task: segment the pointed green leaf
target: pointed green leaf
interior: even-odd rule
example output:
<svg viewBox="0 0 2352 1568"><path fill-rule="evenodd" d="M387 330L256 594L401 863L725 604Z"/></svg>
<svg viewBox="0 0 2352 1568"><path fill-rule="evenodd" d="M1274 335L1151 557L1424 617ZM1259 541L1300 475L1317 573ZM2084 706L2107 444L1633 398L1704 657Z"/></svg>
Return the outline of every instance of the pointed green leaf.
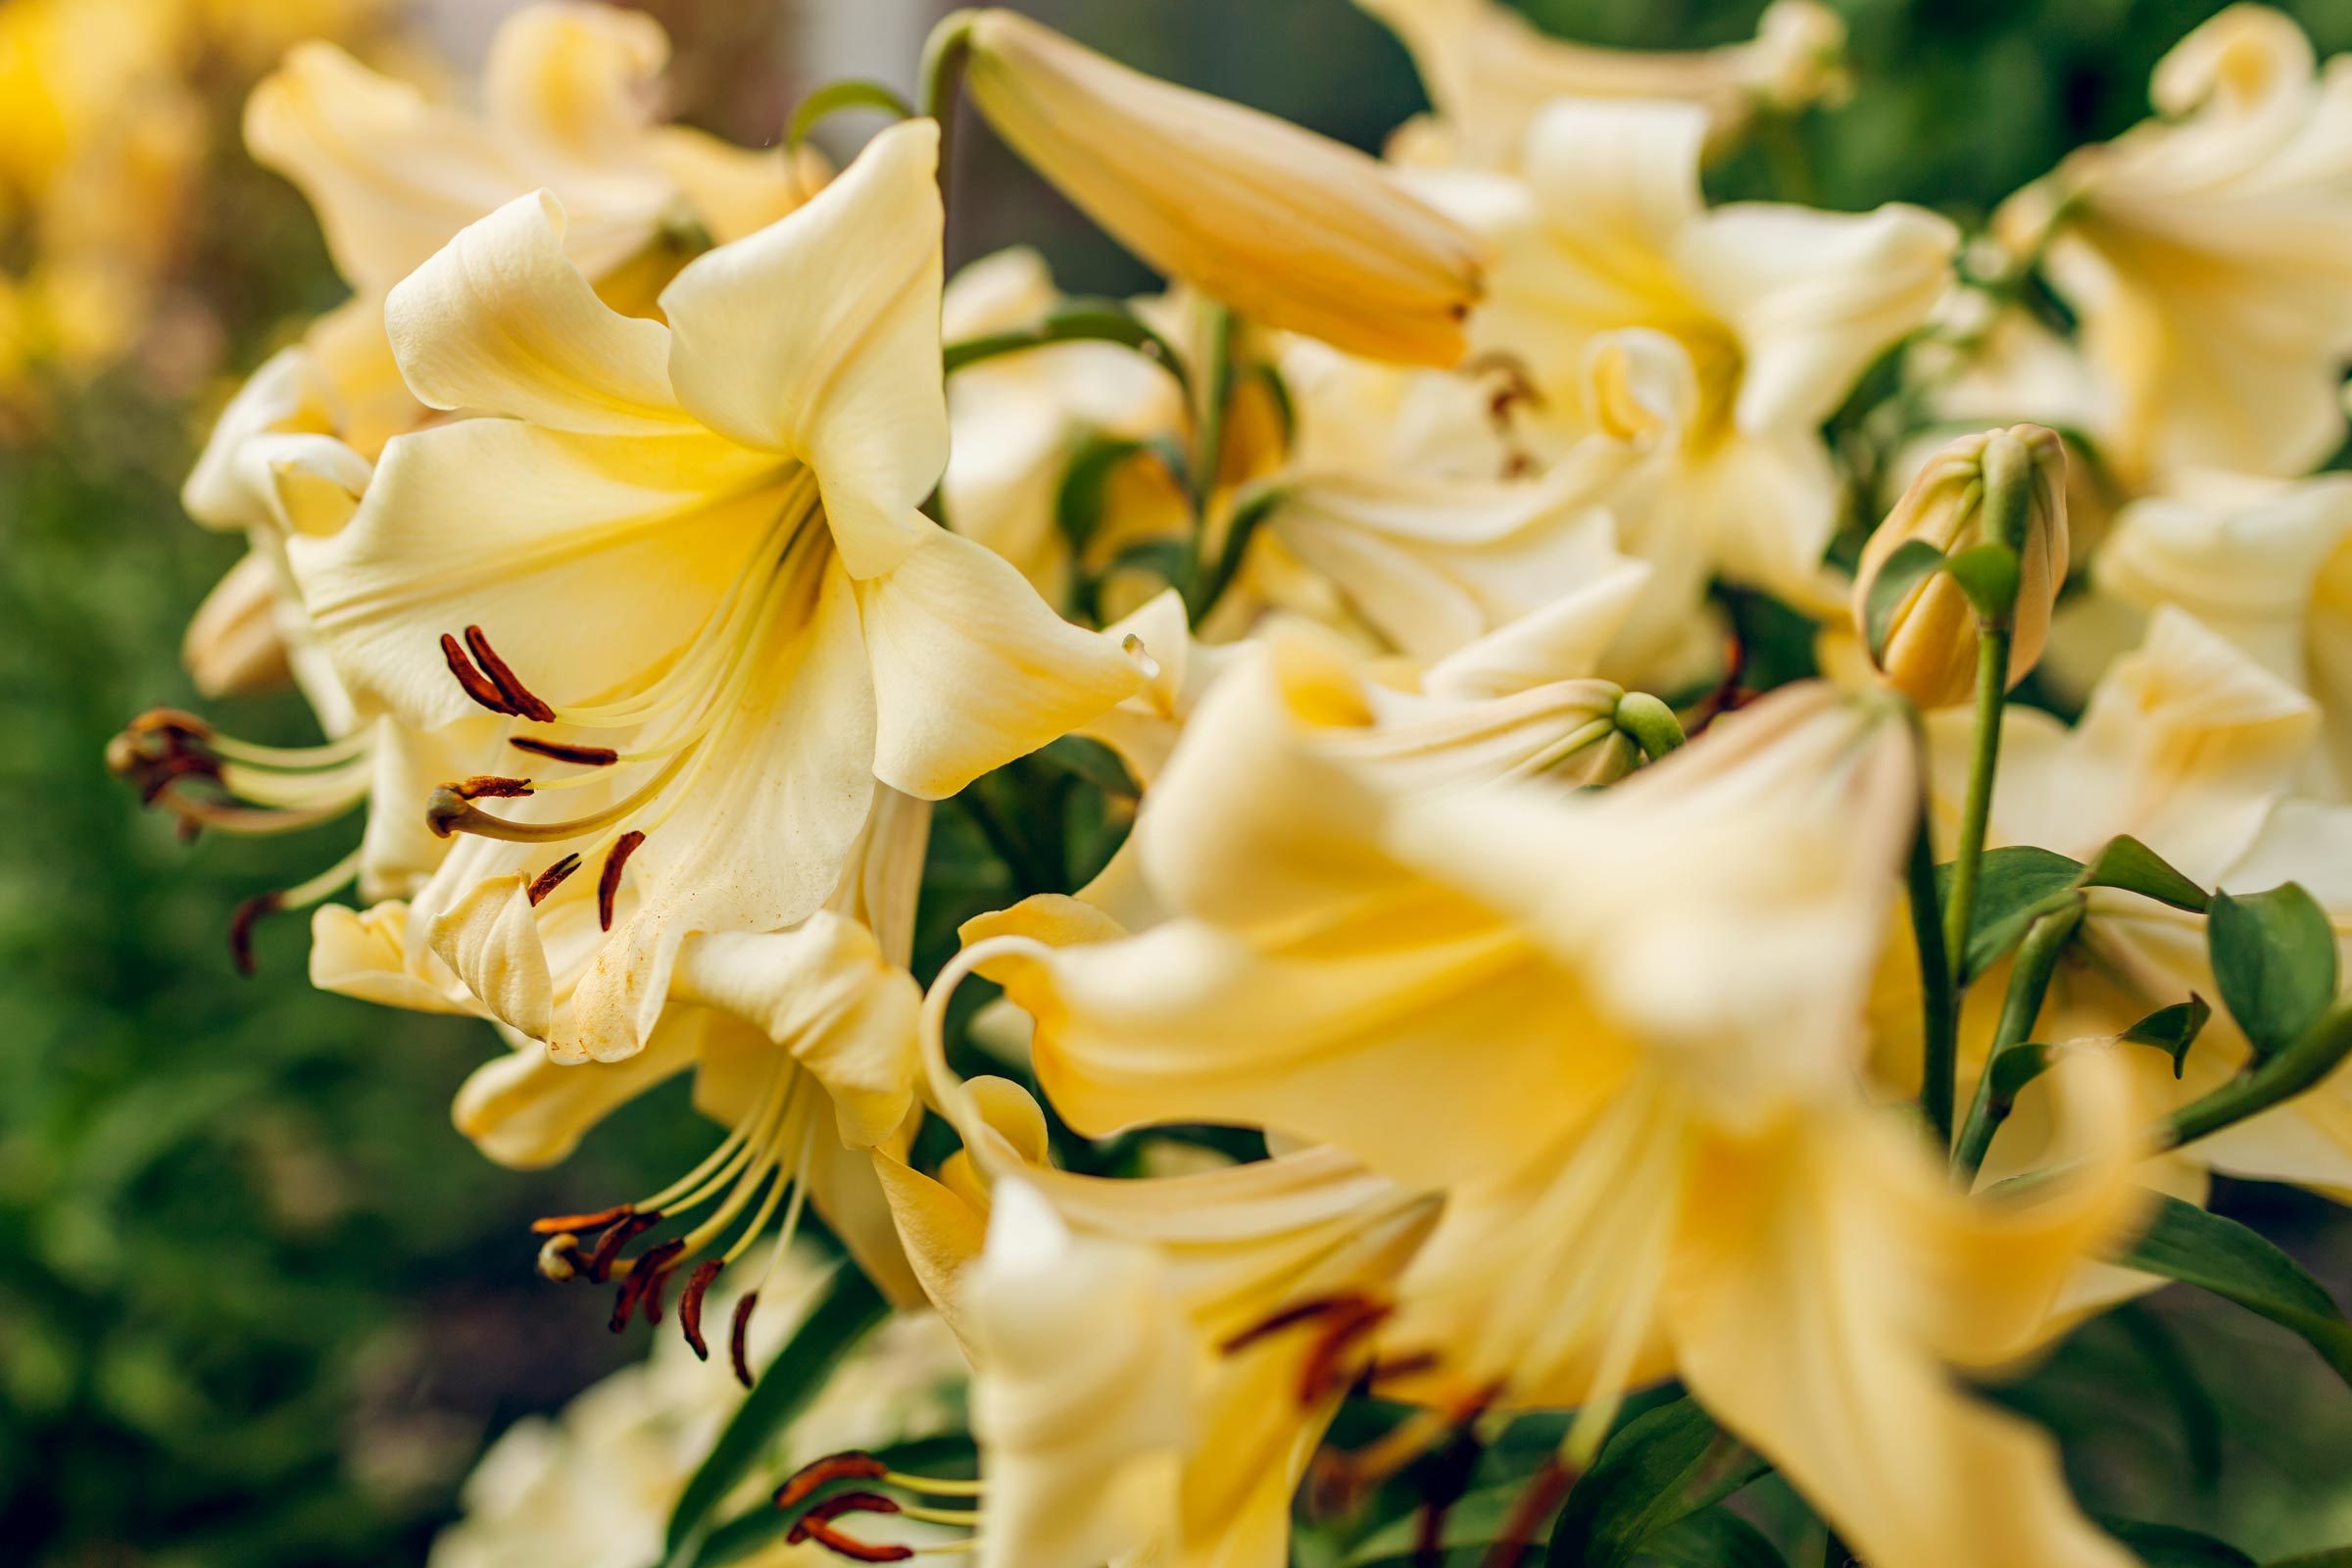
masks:
<svg viewBox="0 0 2352 1568"><path fill-rule="evenodd" d="M2143 1017L2120 1037L2127 1042L2153 1046L2165 1052L2174 1061L2176 1080L2182 1076L2188 1051L2210 1017L2211 1009L2202 998L2193 993L2188 1002L2164 1007Z"/></svg>
<svg viewBox="0 0 2352 1568"><path fill-rule="evenodd" d="M1448 1508L1441 1525L1440 1540L1446 1552L1464 1551L1468 1562L1480 1561L1505 1530L1519 1502L1525 1483L1478 1490L1461 1497ZM1418 1507L1403 1517L1393 1519L1364 1537L1341 1558L1341 1568L1407 1568L1415 1562L1423 1521Z"/></svg>
<svg viewBox="0 0 2352 1568"><path fill-rule="evenodd" d="M2004 623L2013 612L2022 576L2018 554L2006 544L1991 542L1973 547L1954 556L1945 563L1944 570L1961 588L1980 616L1994 623Z"/></svg>
<svg viewBox="0 0 2352 1568"><path fill-rule="evenodd" d="M2136 839L2125 834L2114 839L2101 849L2084 869L2081 885L2119 888L2193 912L2204 912L2210 900L2204 891Z"/></svg>
<svg viewBox="0 0 2352 1568"><path fill-rule="evenodd" d="M859 79L842 79L822 85L801 101L790 121L785 140L788 149L798 149L817 123L834 113L860 107L886 113L901 121L913 118L915 112L898 93L882 83Z"/></svg>
<svg viewBox="0 0 2352 1568"><path fill-rule="evenodd" d="M2208 949L2223 1001L2260 1059L2278 1054L2309 1030L2334 1000L2338 979L2335 936L2328 915L2305 889L2291 882L2262 893L2238 896L2221 893L2213 897L2208 916Z"/></svg>
<svg viewBox="0 0 2352 1568"><path fill-rule="evenodd" d="M2265 1568L2352 1568L2352 1546L2345 1546L2271 1562Z"/></svg>
<svg viewBox="0 0 2352 1568"><path fill-rule="evenodd" d="M1868 650L1874 662L1882 661L1892 629L1892 618L1913 589L1944 565L1943 552L1925 540L1915 539L1904 542L1889 556L1869 587L1864 606L1864 626Z"/></svg>
<svg viewBox="0 0 2352 1568"><path fill-rule="evenodd" d="M1609 1439L1591 1468L1576 1482L1550 1538L1548 1561L1593 1568L1612 1568L1631 1563L1642 1544L1690 1509L1685 1493L1725 1451L1726 1441L1710 1417L1690 1398L1685 1397L1649 1411L1625 1425Z"/></svg>
<svg viewBox="0 0 2352 1568"><path fill-rule="evenodd" d="M1761 1532L1740 1516L1718 1507L1680 1518L1651 1537L1641 1548L1641 1561L1666 1568L1788 1568L1787 1560Z"/></svg>
<svg viewBox="0 0 2352 1568"><path fill-rule="evenodd" d="M1992 1102L2004 1114L2013 1106L2017 1096L2025 1087L2047 1070L2052 1058L2049 1046L2034 1042L2022 1042L2003 1049L1992 1060L1990 1066Z"/></svg>
<svg viewBox="0 0 2352 1568"><path fill-rule="evenodd" d="M763 1372L680 1495L665 1532L665 1546L673 1555L699 1532L710 1514L769 1452L778 1437L827 1380L835 1367L861 1337L888 1316L889 1305L871 1282L851 1263L841 1264L805 1319Z"/></svg>
<svg viewBox="0 0 2352 1568"><path fill-rule="evenodd" d="M2164 1320L2141 1302L2127 1302L2110 1314L2110 1321L2129 1339L2146 1364L2151 1380L2173 1406L2180 1423L2191 1477L2200 1489L2209 1490L2219 1481L2224 1461L2222 1411L2178 1337Z"/></svg>
<svg viewBox="0 0 2352 1568"><path fill-rule="evenodd" d="M1977 977L2015 947L2034 919L2079 896L2078 883L2083 869L2082 863L2055 852L2029 846L2010 846L1987 851L1983 858L1963 967L1965 978ZM1936 867L1938 902L1948 899L1951 868L1949 863Z"/></svg>
<svg viewBox="0 0 2352 1568"><path fill-rule="evenodd" d="M2230 1544L2200 1533L2176 1527L2101 1517L2100 1526L2133 1551L2145 1568L2258 1568L2253 1559Z"/></svg>
<svg viewBox="0 0 2352 1568"><path fill-rule="evenodd" d="M2352 1327L2327 1292L2289 1255L2250 1228L2168 1196L2156 1195L2153 1223L2120 1261L2127 1266L2198 1287L2290 1329L2307 1340L2337 1374L2352 1384Z"/></svg>

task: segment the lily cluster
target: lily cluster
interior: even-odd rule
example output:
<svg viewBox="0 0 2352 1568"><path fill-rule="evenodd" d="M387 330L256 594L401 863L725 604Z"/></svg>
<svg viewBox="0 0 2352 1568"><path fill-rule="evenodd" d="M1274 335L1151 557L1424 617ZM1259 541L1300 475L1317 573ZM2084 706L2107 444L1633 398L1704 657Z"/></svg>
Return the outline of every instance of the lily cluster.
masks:
<svg viewBox="0 0 2352 1568"><path fill-rule="evenodd" d="M776 1478L773 1505L716 1518L760 1441L725 1435L675 1507L664 1550L775 1542L868 1561L973 1551L988 1568L1284 1564L1299 1507L1370 1534L1405 1498L1405 1551L1436 1560L1474 1483L1509 1498L1482 1536L1501 1566L1548 1537L1556 1562L1765 1549L1739 1494L1777 1473L1854 1558L1882 1568L2131 1564L2133 1536L2077 1505L2048 1434L1967 1388L2032 1361L2082 1319L2176 1276L2214 1286L2314 1338L2352 1376L2352 1327L2281 1252L2202 1205L2215 1171L2352 1198L2352 1007L2336 994L2352 918L2352 487L2311 469L2343 444L2352 325L2352 82L2274 11L2239 5L2181 41L2156 74L2157 121L2071 158L1974 235L1916 206L1848 214L1702 197L1709 157L1846 90L1840 24L1811 0L1777 0L1751 41L1692 55L1628 55L1550 40L1491 0L1364 0L1411 49L1434 105L1378 158L1123 67L1008 11L957 12L931 38L918 106L861 82L821 88L769 151L739 150L652 116L666 40L640 13L540 3L502 26L473 103L434 101L319 43L298 47L250 100L248 146L308 195L354 297L259 369L223 415L184 494L189 514L251 545L190 629L189 667L209 695L290 678L318 713L316 748L259 747L175 710L134 720L111 760L187 831L283 832L365 811L358 850L233 918L240 963L263 915L311 907L311 979L370 1003L483 1017L506 1043L459 1094L457 1127L497 1161L556 1163L612 1110L680 1073L722 1134L673 1184L539 1222L540 1272L612 1288L614 1331L673 1311L690 1349L757 1380L758 1304L814 1213L848 1260L767 1373L803 1390L889 1305L939 1312L970 1364L968 1448L837 1452ZM942 140L986 125L1168 283L1136 301L1067 299L1028 249L945 271ZM968 911L955 955L917 953L917 904L952 906L974 854L1013 896ZM844 107L893 120L837 170L805 137ZM1805 631L1764 657L1759 605ZM1498 1439L1544 1434L1514 1469Z"/></svg>

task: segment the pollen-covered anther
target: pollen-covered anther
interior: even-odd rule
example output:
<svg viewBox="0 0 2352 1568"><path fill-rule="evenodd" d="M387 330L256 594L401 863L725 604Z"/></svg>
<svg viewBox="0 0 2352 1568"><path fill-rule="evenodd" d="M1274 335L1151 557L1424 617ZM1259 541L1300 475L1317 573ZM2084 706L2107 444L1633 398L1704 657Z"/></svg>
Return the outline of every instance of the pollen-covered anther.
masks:
<svg viewBox="0 0 2352 1568"><path fill-rule="evenodd" d="M700 1263L689 1275L679 1299L678 1318L682 1336L699 1360L709 1360L709 1351L702 1330L702 1316L708 1290L724 1266L724 1259L712 1258Z"/></svg>
<svg viewBox="0 0 2352 1568"><path fill-rule="evenodd" d="M556 716L554 709L526 688L509 664L495 651L479 625L469 625L465 628L466 646L482 671L514 713L536 722L552 722Z"/></svg>
<svg viewBox="0 0 2352 1568"><path fill-rule="evenodd" d="M593 767L609 766L618 761L619 753L614 749L550 741L530 736L509 736L509 745L527 753L556 760Z"/></svg>
<svg viewBox="0 0 2352 1568"><path fill-rule="evenodd" d="M835 1529L831 1521L846 1513L895 1514L902 1511L898 1502L880 1493L847 1492L817 1502L794 1524L787 1538L789 1544L811 1540L842 1556L860 1562L898 1562L913 1557L913 1549L906 1545L861 1542Z"/></svg>
<svg viewBox="0 0 2352 1568"><path fill-rule="evenodd" d="M793 1508L822 1487L840 1480L879 1480L888 1474L888 1466L874 1455L858 1450L848 1450L819 1457L793 1474L778 1488L773 1497L773 1504L780 1508Z"/></svg>
<svg viewBox="0 0 2352 1568"><path fill-rule="evenodd" d="M673 1238L652 1248L631 1262L617 1290L615 1303L609 1327L615 1334L622 1332L635 1312L642 1306L649 1324L659 1324L661 1314L661 1296L667 1274L686 1248L684 1238Z"/></svg>
<svg viewBox="0 0 2352 1568"><path fill-rule="evenodd" d="M535 907L580 867L582 862L578 854L566 854L549 866L534 879L527 890L528 903Z"/></svg>
<svg viewBox="0 0 2352 1568"><path fill-rule="evenodd" d="M629 858L644 841L646 836L642 831L631 830L619 836L607 855L599 877L598 900L600 928L610 931L614 917L614 906L623 869Z"/></svg>
<svg viewBox="0 0 2352 1568"><path fill-rule="evenodd" d="M466 800L484 798L520 798L534 794L530 779L492 775L474 775L447 788Z"/></svg>
<svg viewBox="0 0 2352 1568"><path fill-rule="evenodd" d="M632 1240L662 1222L662 1214L657 1211L627 1213L604 1231L590 1256L587 1272L588 1278L595 1284L607 1283L622 1249Z"/></svg>
<svg viewBox="0 0 2352 1568"><path fill-rule="evenodd" d="M548 1235L601 1228L635 1214L634 1205L625 1203L591 1212L542 1217L532 1221L530 1227L533 1234Z"/></svg>

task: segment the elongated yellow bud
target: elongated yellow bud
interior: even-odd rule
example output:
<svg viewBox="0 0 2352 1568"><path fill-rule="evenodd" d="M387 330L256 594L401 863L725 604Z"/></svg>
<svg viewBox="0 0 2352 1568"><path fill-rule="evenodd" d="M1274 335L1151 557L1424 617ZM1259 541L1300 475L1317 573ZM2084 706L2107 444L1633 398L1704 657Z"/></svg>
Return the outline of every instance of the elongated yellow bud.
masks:
<svg viewBox="0 0 2352 1568"><path fill-rule="evenodd" d="M972 101L1012 148L1138 257L1258 321L1306 334L1352 353L1402 363L1450 365L1464 352L1463 319L1480 293L1483 242L1406 192L1375 159L1268 115L1136 73L1012 12L986 9L965 19L965 82Z"/></svg>
<svg viewBox="0 0 2352 1568"><path fill-rule="evenodd" d="M1897 559L1907 545L1923 543L1951 563L1981 546L2005 545L2016 557L2013 604L2001 612L2013 631L2007 680L2012 687L2035 665L2046 639L2055 598L2067 572L2069 548L2065 502L2065 457L2062 439L2042 426L2021 425L1959 438L1932 457L1868 542L1861 559L1852 600L1855 621L1888 682L1925 709L1956 705L1971 700L1977 663L1980 612L1960 579L1919 551ZM1900 584L1879 582L1890 567L1912 581L1889 605Z"/></svg>

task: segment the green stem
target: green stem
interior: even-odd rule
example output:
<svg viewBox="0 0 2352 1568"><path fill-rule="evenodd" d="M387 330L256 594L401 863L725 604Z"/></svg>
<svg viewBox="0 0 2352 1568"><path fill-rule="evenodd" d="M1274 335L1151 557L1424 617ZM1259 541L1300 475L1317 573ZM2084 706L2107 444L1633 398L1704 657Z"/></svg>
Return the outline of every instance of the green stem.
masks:
<svg viewBox="0 0 2352 1568"><path fill-rule="evenodd" d="M1934 848L1925 788L1906 870L1907 894L1920 970L1923 1023L1923 1075L1919 1102L1940 1148L1948 1149L1952 1138L1957 1067L1957 1004L1952 972L1946 954L1936 883Z"/></svg>
<svg viewBox="0 0 2352 1568"><path fill-rule="evenodd" d="M1955 995L1966 989L1966 956L1986 835L2002 727L2002 711L2007 686L2011 635L2006 626L1995 627L1980 622L1975 709L1976 718L1968 782L1944 920L1945 956Z"/></svg>
<svg viewBox="0 0 2352 1568"><path fill-rule="evenodd" d="M2031 1040L2058 963L2082 920L2082 906L2078 902L2034 919L2018 950L2003 1006L1969 1111L1951 1159L1962 1187L1972 1185L1997 1129L2012 1107L2006 1097L1998 1095L1993 1065L2006 1051Z"/></svg>
<svg viewBox="0 0 2352 1568"><path fill-rule="evenodd" d="M2220 1088L2172 1113L2160 1126L2157 1138L2162 1149L2185 1146L2262 1112L2317 1085L2352 1053L2352 996L2339 999L2309 1030L2282 1051Z"/></svg>
<svg viewBox="0 0 2352 1568"><path fill-rule="evenodd" d="M943 17L926 38L919 67L917 101L922 114L934 120L938 127L938 178L944 202L952 183L953 168L954 126L964 68L969 56L970 30L978 12L959 9Z"/></svg>

